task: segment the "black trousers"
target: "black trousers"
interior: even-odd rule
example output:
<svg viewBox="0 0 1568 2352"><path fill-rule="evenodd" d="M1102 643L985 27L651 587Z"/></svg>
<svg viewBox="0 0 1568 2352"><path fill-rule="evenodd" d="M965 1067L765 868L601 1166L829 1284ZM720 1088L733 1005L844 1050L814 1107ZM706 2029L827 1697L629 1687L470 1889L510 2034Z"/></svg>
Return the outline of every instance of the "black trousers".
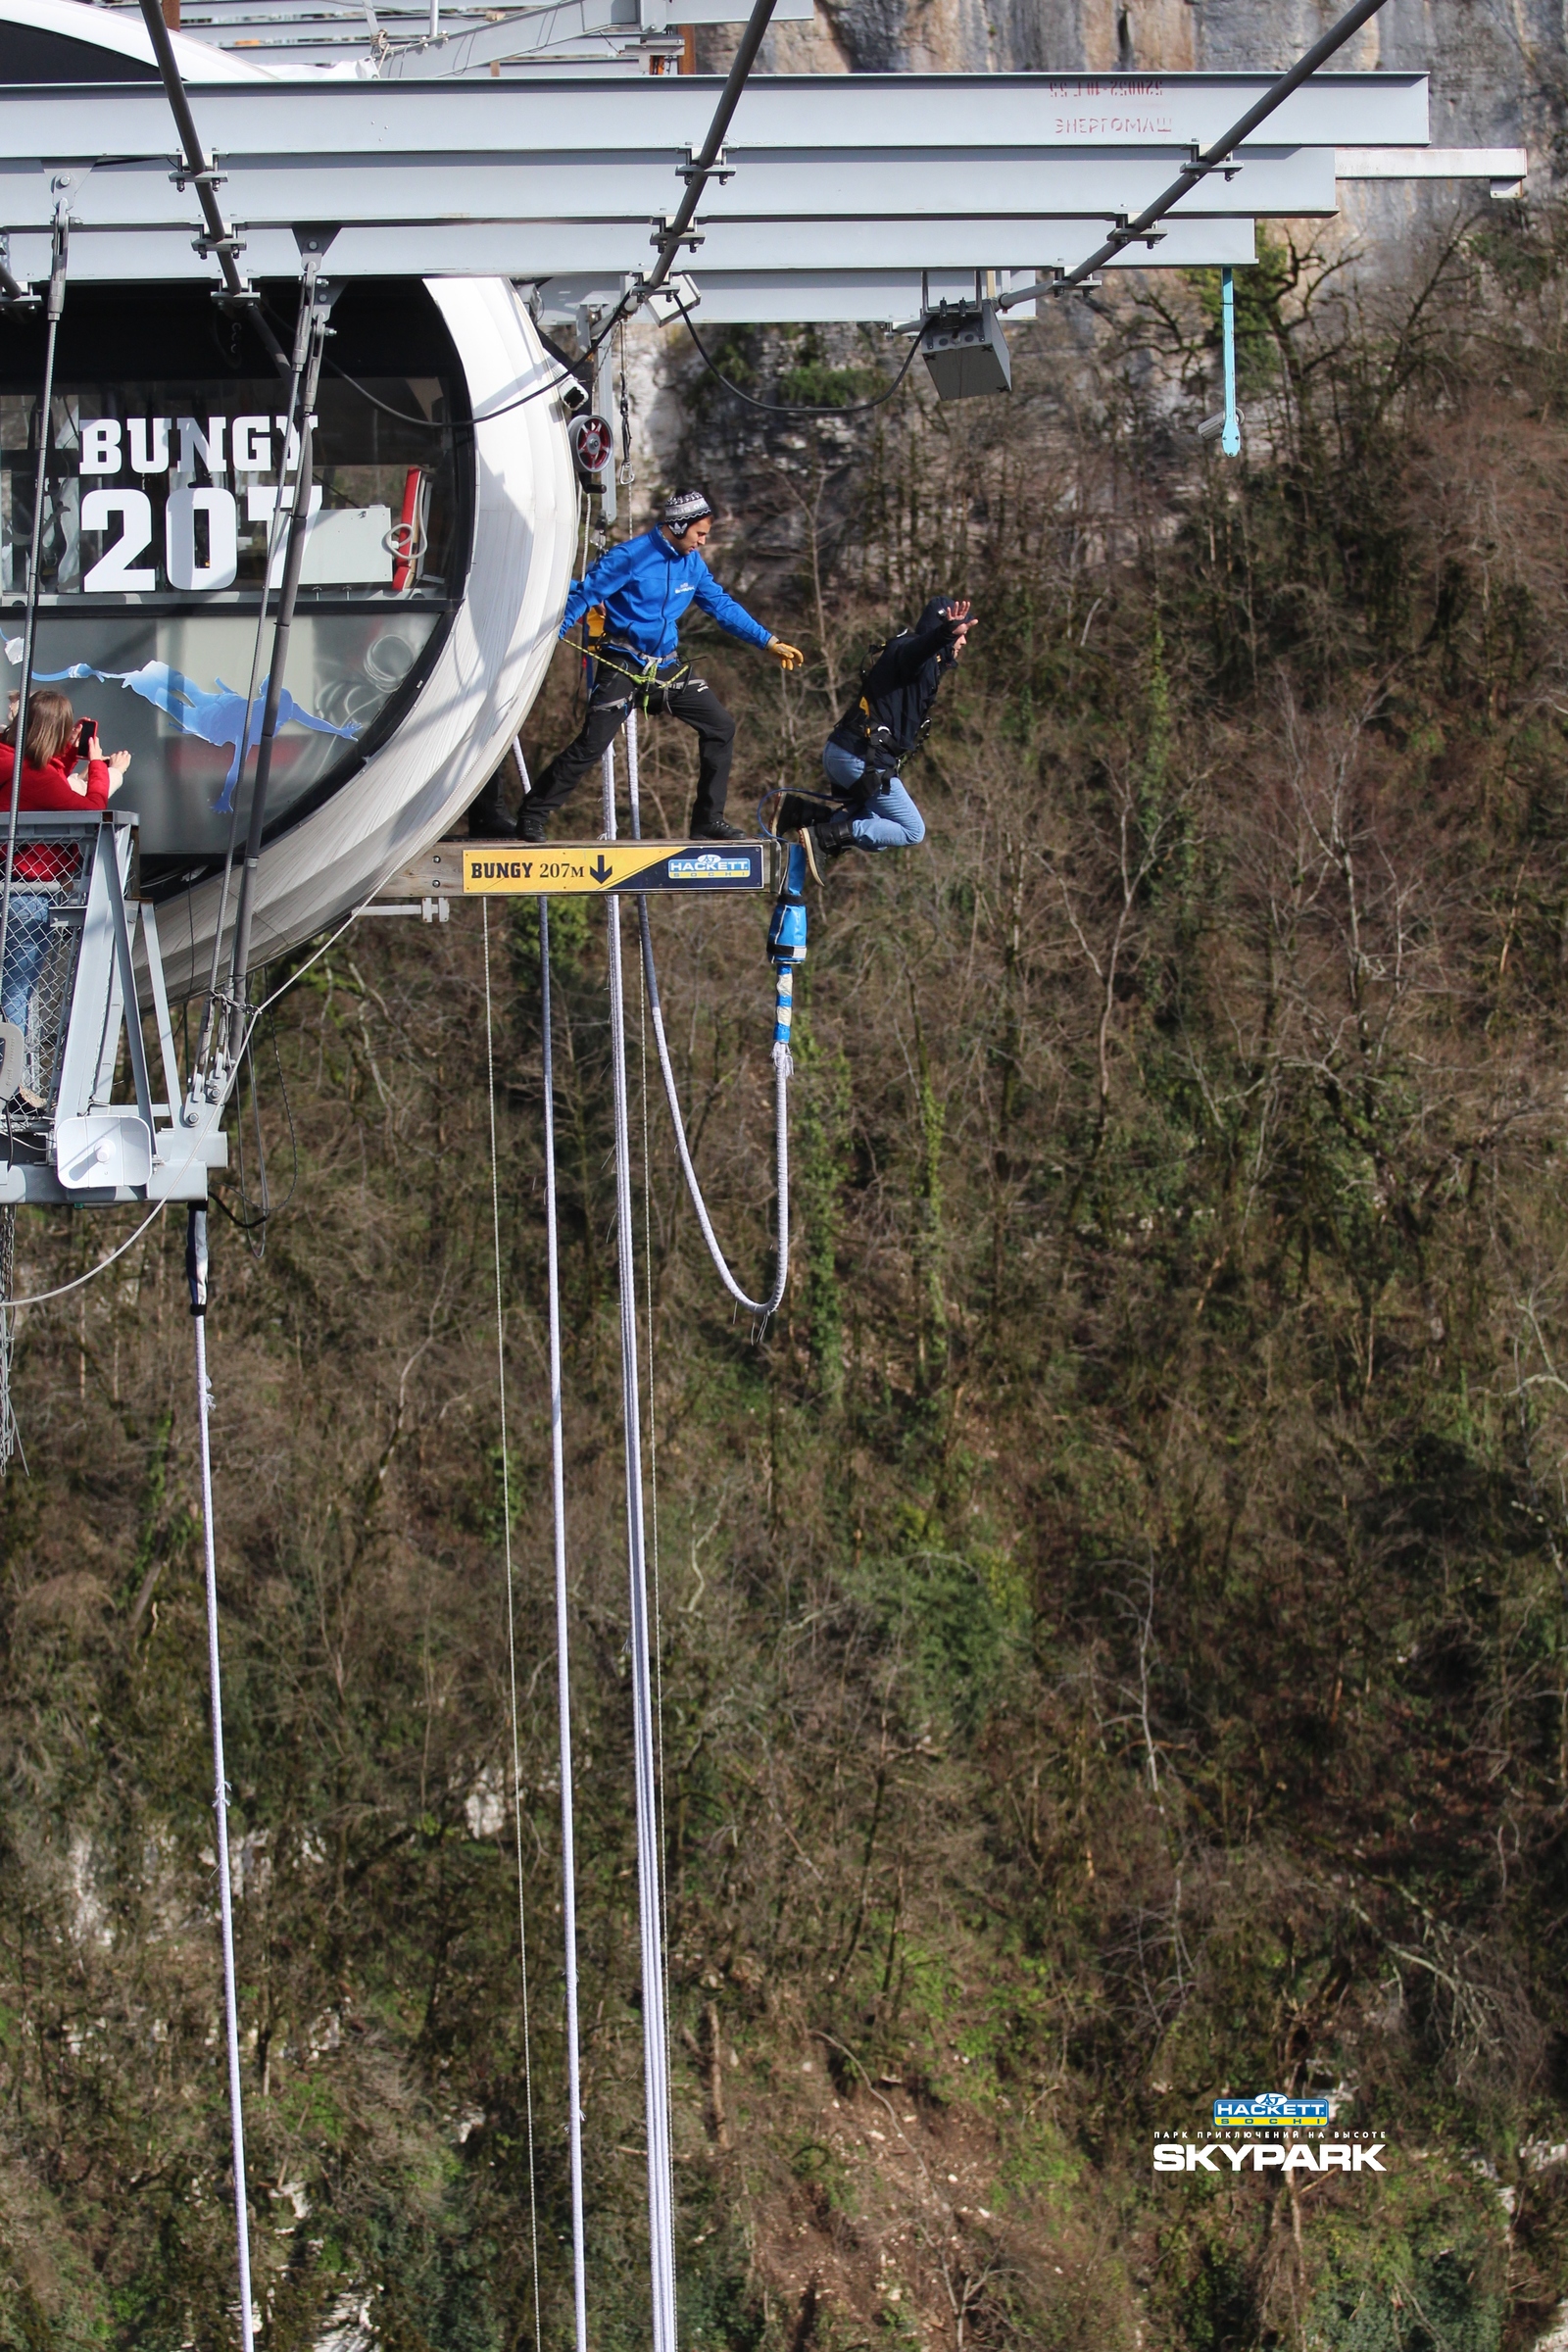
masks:
<svg viewBox="0 0 1568 2352"><path fill-rule="evenodd" d="M702 677L690 676L676 686L644 688L622 675L601 667L580 733L550 763L534 785L527 806L546 814L563 806L582 776L592 769L597 775L604 751L619 732L634 700L640 710L672 717L693 728L699 739L699 778L692 821L698 828L723 815L737 722Z"/></svg>

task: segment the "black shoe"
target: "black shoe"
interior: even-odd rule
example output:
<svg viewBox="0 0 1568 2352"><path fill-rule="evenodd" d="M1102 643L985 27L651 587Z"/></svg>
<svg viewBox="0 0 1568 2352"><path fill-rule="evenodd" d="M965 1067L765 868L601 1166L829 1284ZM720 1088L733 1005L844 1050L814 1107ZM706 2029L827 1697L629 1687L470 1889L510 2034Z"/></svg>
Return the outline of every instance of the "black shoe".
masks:
<svg viewBox="0 0 1568 2352"><path fill-rule="evenodd" d="M789 792L781 797L772 820L774 833L779 838L803 832L827 814L821 803Z"/></svg>
<svg viewBox="0 0 1568 2352"><path fill-rule="evenodd" d="M831 858L836 857L858 846L854 833L854 819L848 815L836 814L809 826L809 838L817 854Z"/></svg>
<svg viewBox="0 0 1568 2352"><path fill-rule="evenodd" d="M717 816L703 822L693 821L688 838L694 841L738 842L753 838L721 816Z"/></svg>
<svg viewBox="0 0 1568 2352"><path fill-rule="evenodd" d="M546 838L548 821L548 812L525 802L516 821L515 838L521 843L535 845L543 843Z"/></svg>

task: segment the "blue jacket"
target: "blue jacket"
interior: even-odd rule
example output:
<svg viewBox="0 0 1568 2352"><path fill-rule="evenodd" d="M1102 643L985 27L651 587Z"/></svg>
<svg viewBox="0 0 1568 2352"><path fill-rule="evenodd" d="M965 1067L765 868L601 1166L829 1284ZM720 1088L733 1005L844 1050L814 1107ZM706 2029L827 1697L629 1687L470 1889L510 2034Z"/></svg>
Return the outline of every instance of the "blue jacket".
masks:
<svg viewBox="0 0 1568 2352"><path fill-rule="evenodd" d="M581 579L572 582L560 634L564 637L592 605L606 607L609 639L663 662L676 654L678 623L695 603L731 635L765 649L772 635L713 579L700 552L678 553L661 527L657 527L607 550Z"/></svg>

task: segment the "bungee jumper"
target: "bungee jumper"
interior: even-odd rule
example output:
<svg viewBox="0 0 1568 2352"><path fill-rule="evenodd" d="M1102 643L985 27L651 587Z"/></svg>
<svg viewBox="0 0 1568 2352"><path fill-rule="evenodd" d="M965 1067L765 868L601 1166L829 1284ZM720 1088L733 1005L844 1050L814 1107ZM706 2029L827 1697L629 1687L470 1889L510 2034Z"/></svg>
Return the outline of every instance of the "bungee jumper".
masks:
<svg viewBox="0 0 1568 2352"><path fill-rule="evenodd" d="M901 767L925 737L941 680L961 655L974 623L969 601L938 596L927 603L912 629L901 630L873 652L860 679L858 696L826 739L822 768L839 808L826 808L821 799L790 792L779 799L773 825L778 836L799 835L814 878L821 879L817 856L835 857L852 848L870 852L917 846L925 836L924 820L902 779Z"/></svg>
<svg viewBox="0 0 1568 2352"><path fill-rule="evenodd" d="M596 607L604 610L604 634L593 646L594 670L586 716L578 734L545 769L521 806L515 830L523 843L543 842L550 815L564 805L581 776L598 766L634 703L641 711L672 716L694 729L700 741L699 778L689 836L693 840L729 841L746 837L723 817L736 724L704 677L693 675L678 654L678 623L694 604L710 614L728 634L770 652L786 671L801 665L805 657L759 622L711 576L702 552L712 529L712 508L703 492L689 488L669 498L656 526L608 550L570 589L560 633L564 637Z"/></svg>

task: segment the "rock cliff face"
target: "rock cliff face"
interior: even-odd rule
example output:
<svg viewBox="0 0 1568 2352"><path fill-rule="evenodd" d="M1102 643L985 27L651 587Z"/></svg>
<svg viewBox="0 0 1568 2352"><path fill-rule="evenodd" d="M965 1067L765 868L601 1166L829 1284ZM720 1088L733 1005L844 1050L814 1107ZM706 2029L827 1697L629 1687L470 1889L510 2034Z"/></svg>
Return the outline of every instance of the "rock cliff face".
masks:
<svg viewBox="0 0 1568 2352"><path fill-rule="evenodd" d="M766 71L1235 71L1284 67L1343 13L1337 0L819 0L815 25L783 25L770 38L762 58ZM1432 77L1432 137L1440 144L1529 144L1533 169L1554 174L1568 126L1568 25L1561 0L1390 0L1342 55L1346 68L1428 71ZM734 45L728 30L704 43L703 63L717 65Z"/></svg>
<svg viewBox="0 0 1568 2352"><path fill-rule="evenodd" d="M763 47L766 72L1149 72L1282 70L1342 15L1346 0L818 0L815 24L780 25ZM1431 78L1431 139L1436 146L1527 146L1533 198L1545 197L1568 170L1568 9L1562 0L1390 0L1340 56L1343 69L1427 72ZM1320 247L1350 246L1372 276L1403 273L1415 245L1487 199L1485 183L1370 184L1342 182L1342 225L1314 232ZM705 70L720 70L734 51L736 27L699 35L699 61Z"/></svg>

